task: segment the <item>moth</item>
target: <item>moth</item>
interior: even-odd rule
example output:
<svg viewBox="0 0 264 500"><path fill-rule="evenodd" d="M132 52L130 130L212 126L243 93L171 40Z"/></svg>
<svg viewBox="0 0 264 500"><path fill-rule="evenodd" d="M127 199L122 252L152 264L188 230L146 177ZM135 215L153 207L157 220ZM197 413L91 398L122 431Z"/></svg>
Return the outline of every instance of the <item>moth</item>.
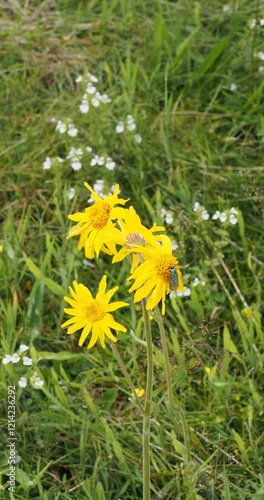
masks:
<svg viewBox="0 0 264 500"><path fill-rule="evenodd" d="M177 271L175 267L174 266L171 270L170 277L170 287L171 291L173 291L177 289L179 285L178 276Z"/></svg>

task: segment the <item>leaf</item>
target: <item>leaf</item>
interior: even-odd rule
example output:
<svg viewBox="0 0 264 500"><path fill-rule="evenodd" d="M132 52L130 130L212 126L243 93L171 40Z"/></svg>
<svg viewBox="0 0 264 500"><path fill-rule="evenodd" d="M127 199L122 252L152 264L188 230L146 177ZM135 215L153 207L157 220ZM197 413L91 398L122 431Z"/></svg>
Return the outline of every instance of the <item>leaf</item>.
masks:
<svg viewBox="0 0 264 500"><path fill-rule="evenodd" d="M226 49L229 41L229 37L227 36L223 38L210 50L210 51L205 57L200 65L197 69L196 74L200 75L204 75L212 70L212 68L216 62L221 56Z"/></svg>
<svg viewBox="0 0 264 500"><path fill-rule="evenodd" d="M45 276L42 272L29 257L26 256L26 254L23 254L25 262L32 273L36 278L44 282L45 285L55 294L59 295L63 297L65 294L65 289L51 279L46 277Z"/></svg>
<svg viewBox="0 0 264 500"><path fill-rule="evenodd" d="M238 351L234 343L231 338L229 330L227 326L225 326L224 329L223 333L224 349L225 350L235 354L238 354Z"/></svg>
<svg viewBox="0 0 264 500"><path fill-rule="evenodd" d="M75 358L75 359L79 357L83 357L83 355L82 353L78 354L74 354L70 352L66 351L63 351L56 353L51 352L47 351L40 351L38 354L38 360L42 359L51 360L61 361L70 360Z"/></svg>
<svg viewBox="0 0 264 500"><path fill-rule="evenodd" d="M29 299L28 306L26 321L26 326L31 332L33 336L33 340L40 332L42 312L43 299L44 289L44 285L43 281L37 279L31 291Z"/></svg>
<svg viewBox="0 0 264 500"><path fill-rule="evenodd" d="M248 461L248 456L246 451L246 447L244 442L242 438L236 431L232 429L232 434L236 442L240 452L242 456L245 461Z"/></svg>

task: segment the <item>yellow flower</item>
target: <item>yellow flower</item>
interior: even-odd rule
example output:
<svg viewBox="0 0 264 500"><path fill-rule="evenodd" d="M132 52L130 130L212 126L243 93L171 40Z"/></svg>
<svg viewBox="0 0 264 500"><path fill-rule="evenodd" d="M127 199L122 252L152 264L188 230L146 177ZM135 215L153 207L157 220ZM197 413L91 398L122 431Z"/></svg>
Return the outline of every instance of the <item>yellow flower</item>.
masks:
<svg viewBox="0 0 264 500"><path fill-rule="evenodd" d="M67 216L72 220L78 222L69 232L67 238L75 236L80 236L78 247L79 250L84 248L86 257L89 258L93 258L96 253L97 257L101 249L102 250L111 255L115 253L115 244L112 242L105 242L104 236L106 233L110 234L114 227L113 220L124 218L124 208L113 206L119 204L124 205L128 201L118 197L119 185L115 185L114 193L103 199L96 194L86 181L84 185L91 193L95 203L91 206L85 209L85 212L80 212Z"/></svg>
<svg viewBox="0 0 264 500"><path fill-rule="evenodd" d="M134 301L137 302L148 296L148 299L146 305L147 310L152 310L162 299L162 314L165 314L165 300L166 296L172 289L172 272L174 268L177 278L177 286L173 288L182 291L184 290L177 258L172 255L171 241L167 236L163 235L159 237L162 242L162 245L156 245L155 249L151 248L151 249L138 247L138 249L146 260L140 265L136 269L127 280L135 279L135 282L129 290L129 292L136 290Z"/></svg>
<svg viewBox="0 0 264 500"><path fill-rule="evenodd" d="M78 284L76 281L72 282L75 290L69 287L70 292L73 298L64 297L64 300L70 304L72 308L65 308L63 311L73 317L62 324L62 328L68 327L67 333L71 334L82 328L79 344L81 347L92 329L92 335L88 345L88 349L92 348L99 338L99 340L103 348L105 348L105 336L114 342L117 341L110 329L118 331L126 332L126 328L114 320L113 316L109 313L130 304L120 301L113 302L109 304L111 298L119 287L117 286L105 293L106 289L106 275L104 275L100 282L96 298L94 299L89 289L82 284Z"/></svg>
<svg viewBox="0 0 264 500"><path fill-rule="evenodd" d="M137 253L139 245L148 248L156 248L157 243L160 239L160 235L155 235L152 233L159 231L164 231L165 228L158 226L155 223L151 229L147 229L141 222L140 218L133 207L131 205L128 209L124 209L124 220L118 221L117 227L111 230L111 233L105 235L105 241L113 242L122 246L118 253L115 254L112 262L115 263L121 261L131 253L134 252L134 247L137 247ZM133 254L133 261L132 270L139 264L140 260L138 253Z"/></svg>
<svg viewBox="0 0 264 500"><path fill-rule="evenodd" d="M3 246L4 245L0 244L0 254L3 250Z"/></svg>
<svg viewBox="0 0 264 500"><path fill-rule="evenodd" d="M247 318L251 318L253 313L252 314L252 310L248 308L244 308L243 310L242 308L242 312Z"/></svg>
<svg viewBox="0 0 264 500"><path fill-rule="evenodd" d="M145 391L144 389L140 388L135 388L135 391L138 397L140 398L144 395Z"/></svg>

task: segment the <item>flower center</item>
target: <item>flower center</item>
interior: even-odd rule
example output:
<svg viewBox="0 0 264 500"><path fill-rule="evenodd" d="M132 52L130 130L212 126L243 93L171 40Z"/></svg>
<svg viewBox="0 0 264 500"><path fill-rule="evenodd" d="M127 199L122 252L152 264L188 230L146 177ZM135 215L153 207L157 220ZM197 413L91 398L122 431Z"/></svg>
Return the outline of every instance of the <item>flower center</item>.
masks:
<svg viewBox="0 0 264 500"><path fill-rule="evenodd" d="M103 318L105 314L102 304L101 304L95 299L91 304L87 306L86 311L86 316L89 321L94 322L99 321Z"/></svg>
<svg viewBox="0 0 264 500"><path fill-rule="evenodd" d="M171 270L175 267L178 267L178 261L175 256L169 255L163 255L157 260L156 264L156 268L157 274L165 280L170 281L171 274Z"/></svg>
<svg viewBox="0 0 264 500"><path fill-rule="evenodd" d="M110 212L111 212L111 208L109 204L103 201L101 202L97 202L91 207L90 214L90 221L93 227L97 229L101 229L104 228L109 220Z"/></svg>
<svg viewBox="0 0 264 500"><path fill-rule="evenodd" d="M126 245L129 249L132 246L138 245L146 247L146 243L145 239L142 234L135 232L131 232L133 233L129 233L129 234L126 238L125 247Z"/></svg>

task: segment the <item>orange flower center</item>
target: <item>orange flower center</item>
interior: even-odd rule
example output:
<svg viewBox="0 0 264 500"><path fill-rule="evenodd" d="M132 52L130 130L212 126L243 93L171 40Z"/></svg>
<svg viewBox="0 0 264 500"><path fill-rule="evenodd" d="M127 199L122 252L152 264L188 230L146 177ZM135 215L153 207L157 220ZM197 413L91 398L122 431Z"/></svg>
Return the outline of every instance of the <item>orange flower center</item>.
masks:
<svg viewBox="0 0 264 500"><path fill-rule="evenodd" d="M132 247L136 245L144 246L145 248L146 244L146 241L142 234L141 234L137 232L132 232L126 237L126 241L125 245L130 248L132 245Z"/></svg>
<svg viewBox="0 0 264 500"><path fill-rule="evenodd" d="M176 267L177 269L178 265L178 261L175 256L169 255L163 255L157 260L156 265L156 271L158 275L162 278L167 281L170 281L171 273L172 268Z"/></svg>
<svg viewBox="0 0 264 500"><path fill-rule="evenodd" d="M95 299L91 304L87 306L86 311L86 315L88 320L92 322L94 322L102 320L105 314L102 304L101 304Z"/></svg>
<svg viewBox="0 0 264 500"><path fill-rule="evenodd" d="M97 202L91 207L90 212L90 221L92 226L97 229L101 229L105 227L108 222L110 217L111 207L108 203L107 203L103 201L101 202Z"/></svg>

